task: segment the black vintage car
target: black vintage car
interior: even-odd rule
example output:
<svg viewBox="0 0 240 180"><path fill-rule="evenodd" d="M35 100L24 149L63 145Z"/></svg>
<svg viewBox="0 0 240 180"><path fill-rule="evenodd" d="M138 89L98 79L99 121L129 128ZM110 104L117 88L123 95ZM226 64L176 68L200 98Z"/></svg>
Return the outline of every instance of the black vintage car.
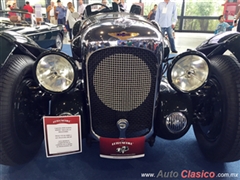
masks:
<svg viewBox="0 0 240 180"><path fill-rule="evenodd" d="M240 34L235 32L224 33L213 37L200 45L196 50L189 50L169 59L169 49L165 42L157 23L148 21L144 17L129 13L120 12L115 8L96 11L92 13L90 4L87 8L85 20L77 22L73 29L75 37L71 45L73 54L72 58L58 50L44 50L40 48L30 39L21 35L16 36L6 32L0 32L1 45L9 48L5 49L0 48L1 57L0 82L0 164L14 165L28 162L33 158L42 144L43 136L43 116L64 116L81 115L81 128L79 132L89 145L93 142L100 142L100 156L106 158L125 159L143 157L145 142L152 146L156 137L171 140L181 138L192 125L200 148L207 159L211 161L224 162L236 161L240 159L240 68L239 64L240 54L238 48L240 44ZM231 51L232 55L223 55L227 50Z"/></svg>
<svg viewBox="0 0 240 180"><path fill-rule="evenodd" d="M61 50L63 45L64 31L63 25L56 25L49 23L45 22L44 23L42 18L37 18L35 14L30 14L24 10L15 9L15 10L8 11L4 10L0 10L0 32L5 31L11 31L26 35L27 36L36 42L40 47L45 48L56 48ZM26 22L25 17L28 13L31 17L31 21L27 21Z"/></svg>

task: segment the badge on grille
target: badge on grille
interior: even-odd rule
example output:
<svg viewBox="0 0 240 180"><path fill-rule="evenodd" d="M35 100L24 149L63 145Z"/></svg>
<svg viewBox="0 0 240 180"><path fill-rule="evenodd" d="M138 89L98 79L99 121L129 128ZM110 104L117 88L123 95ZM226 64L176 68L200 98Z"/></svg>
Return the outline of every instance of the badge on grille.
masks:
<svg viewBox="0 0 240 180"><path fill-rule="evenodd" d="M124 31L120 32L110 33L107 34L113 37L118 38L120 40L127 40L134 37L139 36L139 33L135 32L129 32Z"/></svg>
<svg viewBox="0 0 240 180"><path fill-rule="evenodd" d="M129 124L129 122L125 119L121 119L117 121L117 126L120 132L120 134L119 138L126 138L126 129L128 128Z"/></svg>
<svg viewBox="0 0 240 180"><path fill-rule="evenodd" d="M129 151L129 147L127 146L123 146L118 148L117 147L116 152L123 154L128 151Z"/></svg>

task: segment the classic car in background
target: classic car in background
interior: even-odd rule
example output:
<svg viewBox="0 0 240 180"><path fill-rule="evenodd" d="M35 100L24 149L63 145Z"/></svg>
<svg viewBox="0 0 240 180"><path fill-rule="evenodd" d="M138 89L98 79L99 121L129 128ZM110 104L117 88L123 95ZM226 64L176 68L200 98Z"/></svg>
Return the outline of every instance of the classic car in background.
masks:
<svg viewBox="0 0 240 180"><path fill-rule="evenodd" d="M23 34L27 36L33 40L41 47L46 49L51 47L53 48L62 49L63 43L64 34L64 30L62 25L55 25L45 22L40 21L40 19L36 18L35 14L30 14L31 16L31 21L25 21L24 16L29 13L23 10L19 10L15 9L17 10L6 11L2 10L0 12L0 31L7 31L5 30L17 32L21 34Z"/></svg>
<svg viewBox="0 0 240 180"><path fill-rule="evenodd" d="M169 59L169 48L165 43L164 38L157 24L149 21L138 15L122 12L118 12L118 8L107 9L92 13L90 5L86 7L87 11L85 20L77 22L73 29L75 37L71 45L73 58L56 50L45 50L40 48L30 39L21 35L16 36L6 32L0 32L0 39L2 46L8 46L7 50L0 49L1 56L0 83L0 156L0 163L7 165L23 164L31 160L39 150L43 139L43 116L64 116L81 115L81 126L79 132L89 145L93 142L99 142L100 148L100 156L106 158L125 159L143 157L145 141L152 147L156 137L172 140L180 138L186 134L192 125L199 146L206 158L211 161L224 162L236 161L240 159L240 54L239 50L240 42L240 34L236 32L228 32L215 36L204 42L195 50L189 50ZM223 55L228 50L232 52L232 56Z"/></svg>

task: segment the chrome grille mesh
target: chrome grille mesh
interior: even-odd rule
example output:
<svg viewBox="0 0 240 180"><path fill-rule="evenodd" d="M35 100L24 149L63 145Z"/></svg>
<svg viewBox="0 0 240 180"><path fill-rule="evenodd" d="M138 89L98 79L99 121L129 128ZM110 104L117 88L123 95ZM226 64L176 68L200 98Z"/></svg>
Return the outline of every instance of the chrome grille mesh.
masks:
<svg viewBox="0 0 240 180"><path fill-rule="evenodd" d="M150 92L151 84L151 75L150 71L148 67L144 61L138 57L131 54L114 54L103 59L97 67L94 74L93 80L93 84L96 92L101 101L107 106L112 109L118 111L130 111L136 108L142 104L145 100Z"/></svg>
<svg viewBox="0 0 240 180"><path fill-rule="evenodd" d="M155 101L157 69L157 60L155 55L151 52L145 49L136 48L123 46L125 47L113 47L96 51L88 58L86 66L87 70L87 78L89 101L91 115L90 119L93 132L102 137L119 138L119 131L117 125L117 121L120 119L125 119L130 123L126 131L126 137L136 137L145 135L151 130L152 126L154 102Z"/></svg>

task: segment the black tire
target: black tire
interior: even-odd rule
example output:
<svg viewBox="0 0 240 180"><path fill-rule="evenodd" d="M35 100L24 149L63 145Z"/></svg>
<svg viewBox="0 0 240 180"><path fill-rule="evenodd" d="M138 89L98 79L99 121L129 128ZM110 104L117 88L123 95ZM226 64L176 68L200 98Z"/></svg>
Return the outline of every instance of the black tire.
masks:
<svg viewBox="0 0 240 180"><path fill-rule="evenodd" d="M203 153L208 160L216 162L230 162L235 161L240 159L240 68L239 64L235 58L228 56L221 55L214 57L210 60L211 68L211 72L209 80L207 85L209 88L208 92L203 104L200 112L203 118L193 124L195 134L200 148Z"/></svg>
<svg viewBox="0 0 240 180"><path fill-rule="evenodd" d="M60 33L58 33L56 37L55 44L53 47L53 48L57 48L57 49L61 50L63 46L63 35Z"/></svg>
<svg viewBox="0 0 240 180"><path fill-rule="evenodd" d="M9 165L14 165L26 163L32 159L38 151L42 143L43 137L42 125L41 118L35 119L36 116L40 117L39 112L37 106L39 105L31 97L32 90L28 87L30 86L32 87L35 83L32 77L32 66L34 62L30 57L22 55L12 55L7 61L7 62L0 70L0 114L1 112L0 121L0 164Z"/></svg>

